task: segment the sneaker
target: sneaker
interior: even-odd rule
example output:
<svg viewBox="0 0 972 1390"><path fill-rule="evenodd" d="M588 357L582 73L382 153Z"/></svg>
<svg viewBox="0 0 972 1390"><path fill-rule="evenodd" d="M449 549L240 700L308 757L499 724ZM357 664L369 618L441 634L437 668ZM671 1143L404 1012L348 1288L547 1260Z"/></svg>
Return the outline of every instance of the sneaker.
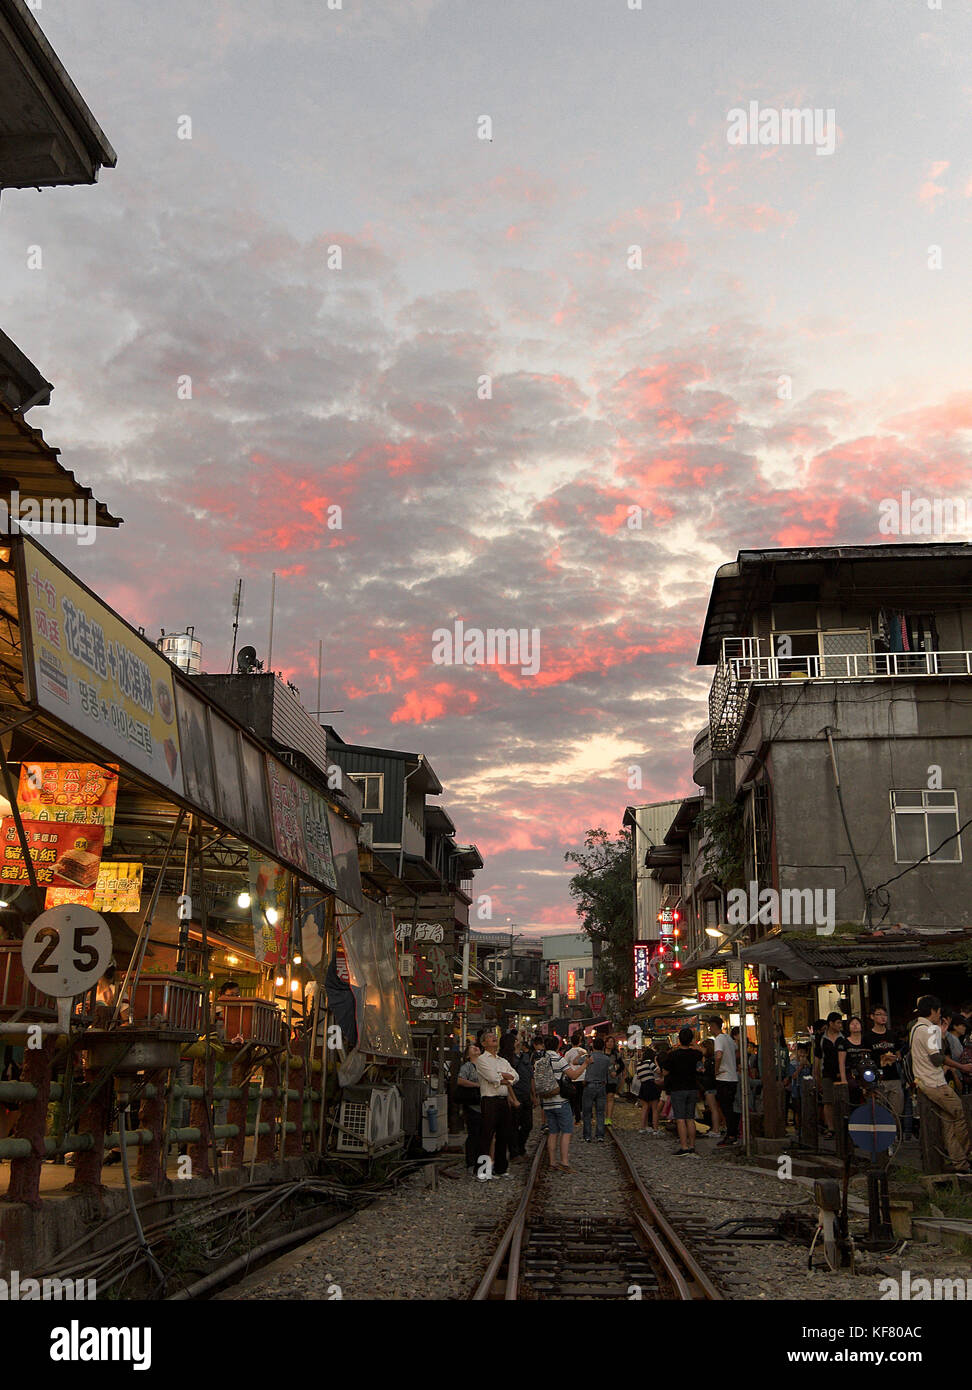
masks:
<svg viewBox="0 0 972 1390"><path fill-rule="evenodd" d="M605 1136L596 1136L595 1142L601 1143L605 1143Z"/></svg>
<svg viewBox="0 0 972 1390"><path fill-rule="evenodd" d="M692 1154L694 1150L688 1149L680 1149L675 1150L675 1156L687 1156Z"/></svg>
<svg viewBox="0 0 972 1390"><path fill-rule="evenodd" d="M583 1142L588 1143L592 1142L591 1138L587 1136L584 1136Z"/></svg>
<svg viewBox="0 0 972 1390"><path fill-rule="evenodd" d="M686 1156L690 1156L698 1158L700 1156L695 1148L692 1148L685 1151Z"/></svg>
<svg viewBox="0 0 972 1390"><path fill-rule="evenodd" d="M512 1175L508 1170L500 1174L495 1174L493 1175L496 1180L512 1179Z"/></svg>
<svg viewBox="0 0 972 1390"><path fill-rule="evenodd" d="M489 1174L482 1174L477 1177L477 1181L483 1182L493 1180L493 1175Z"/></svg>

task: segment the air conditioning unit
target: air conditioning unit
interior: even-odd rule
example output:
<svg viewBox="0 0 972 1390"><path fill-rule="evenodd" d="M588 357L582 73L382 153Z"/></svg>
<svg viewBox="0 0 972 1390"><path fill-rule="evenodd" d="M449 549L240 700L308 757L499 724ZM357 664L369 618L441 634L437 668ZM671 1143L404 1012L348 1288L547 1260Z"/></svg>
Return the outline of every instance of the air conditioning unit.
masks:
<svg viewBox="0 0 972 1390"><path fill-rule="evenodd" d="M402 1135L401 1112L401 1096L394 1086L386 1085L352 1086L344 1088L338 1114L338 1128L335 1148L337 1152L366 1156L400 1142Z"/></svg>

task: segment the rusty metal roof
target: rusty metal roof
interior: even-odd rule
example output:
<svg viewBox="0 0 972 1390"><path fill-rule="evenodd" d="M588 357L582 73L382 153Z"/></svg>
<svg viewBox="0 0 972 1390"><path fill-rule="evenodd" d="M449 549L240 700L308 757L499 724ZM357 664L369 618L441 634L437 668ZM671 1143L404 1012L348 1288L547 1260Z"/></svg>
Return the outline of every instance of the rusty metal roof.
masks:
<svg viewBox="0 0 972 1390"><path fill-rule="evenodd" d="M102 502L95 499L91 490L78 482L74 474L59 462L59 450L46 442L40 430L30 427L22 417L0 401L0 498L8 502L12 491L18 491L22 501L66 500L94 502L96 525L116 527L121 524L121 518L115 517Z"/></svg>

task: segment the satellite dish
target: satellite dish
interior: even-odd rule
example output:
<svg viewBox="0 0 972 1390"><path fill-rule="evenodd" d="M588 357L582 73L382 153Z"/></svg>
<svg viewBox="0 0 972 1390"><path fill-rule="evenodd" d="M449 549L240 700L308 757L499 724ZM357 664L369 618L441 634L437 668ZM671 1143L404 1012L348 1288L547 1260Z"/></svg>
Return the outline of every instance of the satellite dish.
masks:
<svg viewBox="0 0 972 1390"><path fill-rule="evenodd" d="M237 673L248 674L263 670L263 663L257 658L256 649L252 646L245 646L239 651L237 659Z"/></svg>

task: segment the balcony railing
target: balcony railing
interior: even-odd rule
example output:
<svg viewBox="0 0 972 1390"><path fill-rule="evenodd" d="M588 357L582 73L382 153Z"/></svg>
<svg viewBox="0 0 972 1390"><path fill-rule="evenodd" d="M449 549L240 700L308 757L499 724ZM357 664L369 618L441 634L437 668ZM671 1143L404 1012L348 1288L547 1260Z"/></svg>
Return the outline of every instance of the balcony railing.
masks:
<svg viewBox="0 0 972 1390"><path fill-rule="evenodd" d="M787 656L773 653L771 642L763 637L724 638L720 657L709 693L709 735L711 752L732 751L741 731L754 686L782 683L796 680L828 682L895 679L904 680L952 677L972 677L972 651L919 651L905 652L839 651ZM864 640L859 633L822 633L823 644L841 645ZM697 739L697 763L705 761L705 746Z"/></svg>

